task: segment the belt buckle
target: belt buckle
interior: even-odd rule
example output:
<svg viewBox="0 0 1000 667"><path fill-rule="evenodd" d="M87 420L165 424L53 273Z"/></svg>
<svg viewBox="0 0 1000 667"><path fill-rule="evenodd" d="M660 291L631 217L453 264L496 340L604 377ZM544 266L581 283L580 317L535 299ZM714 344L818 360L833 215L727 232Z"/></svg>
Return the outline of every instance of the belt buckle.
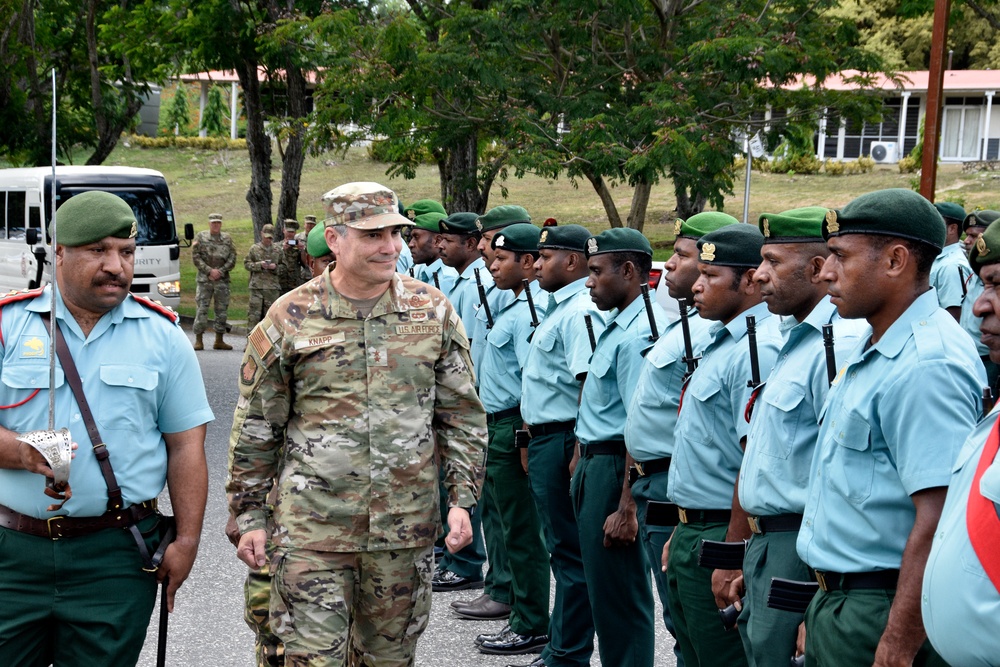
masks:
<svg viewBox="0 0 1000 667"><path fill-rule="evenodd" d="M678 515L680 522L685 524L689 523L687 513L685 508L677 507Z"/></svg>
<svg viewBox="0 0 1000 667"><path fill-rule="evenodd" d="M748 522L752 533L760 535L763 534L760 524L760 518L757 516L748 516Z"/></svg>
<svg viewBox="0 0 1000 667"><path fill-rule="evenodd" d="M829 592L829 588L825 577L825 573L821 571L815 571L815 577L819 586L821 590L825 592Z"/></svg>
<svg viewBox="0 0 1000 667"><path fill-rule="evenodd" d="M50 517L46 522L48 533L48 537L53 540L60 539L61 535L53 535L53 522L61 520L66 518L65 514L60 516Z"/></svg>
<svg viewBox="0 0 1000 667"><path fill-rule="evenodd" d="M642 477L646 476L646 473L644 471L642 463L636 460L633 464L639 476Z"/></svg>

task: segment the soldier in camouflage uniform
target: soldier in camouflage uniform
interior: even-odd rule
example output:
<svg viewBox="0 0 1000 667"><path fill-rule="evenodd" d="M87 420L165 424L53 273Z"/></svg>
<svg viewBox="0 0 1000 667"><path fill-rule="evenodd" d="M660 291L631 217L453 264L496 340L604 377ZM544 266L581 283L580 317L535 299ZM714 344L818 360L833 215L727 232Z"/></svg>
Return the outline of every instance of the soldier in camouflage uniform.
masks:
<svg viewBox="0 0 1000 667"><path fill-rule="evenodd" d="M441 528L438 504L438 465L444 466L449 508L447 549L458 550L471 541L470 510L476 502L486 434L485 414L474 388L465 330L451 305L437 289L394 271L401 244L399 226L411 223L398 214L395 194L375 183L352 183L328 192L326 240L338 261L327 273L281 297L251 333L240 371L240 391L230 444L229 502L241 534L237 556L255 570L267 562L266 543L272 543L271 627L285 646L285 664L291 667L342 665L350 658L370 667L413 665L415 644L429 619L434 540ZM269 522L267 500L273 486L278 487Z"/></svg>
<svg viewBox="0 0 1000 667"><path fill-rule="evenodd" d="M273 245L274 227L268 223L262 229L260 242L252 246L244 261L244 266L249 273L248 332L259 322L275 300L281 295L279 269L282 265L282 252L280 248Z"/></svg>
<svg viewBox="0 0 1000 667"><path fill-rule="evenodd" d="M298 232L295 236L299 250L300 270L300 279L299 284L306 282L314 277L311 267L311 257L308 252L308 240L310 232L316 227L316 216L312 215L305 215L304 220L303 231Z"/></svg>
<svg viewBox="0 0 1000 667"><path fill-rule="evenodd" d="M279 273L282 293L286 293L302 284L300 253L301 246L297 236L299 226L297 221L293 219L285 219L283 223L282 262Z"/></svg>
<svg viewBox="0 0 1000 667"><path fill-rule="evenodd" d="M214 297L215 315L214 329L216 334L214 349L229 350L233 348L224 342L230 294L230 272L235 265L236 251L234 243L230 235L221 231L222 219L221 214L214 213L209 216L209 230L199 232L192 243L192 260L198 272L196 297L197 311L193 327L196 338L194 349L203 350L203 334L206 328L208 311Z"/></svg>

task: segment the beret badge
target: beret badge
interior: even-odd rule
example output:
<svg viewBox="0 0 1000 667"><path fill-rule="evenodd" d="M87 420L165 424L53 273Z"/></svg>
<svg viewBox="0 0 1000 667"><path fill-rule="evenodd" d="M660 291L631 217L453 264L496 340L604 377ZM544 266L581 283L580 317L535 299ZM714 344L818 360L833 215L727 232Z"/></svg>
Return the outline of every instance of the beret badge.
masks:
<svg viewBox="0 0 1000 667"><path fill-rule="evenodd" d="M410 209L406 211L407 217L411 220L415 220L415 219L417 215L415 210L414 209Z"/></svg>
<svg viewBox="0 0 1000 667"><path fill-rule="evenodd" d="M598 252L598 243L596 238L590 238L587 242L587 251L592 254Z"/></svg>
<svg viewBox="0 0 1000 667"><path fill-rule="evenodd" d="M545 243L547 240L548 234L548 230L543 230L541 233L539 240L540 243Z"/></svg>
<svg viewBox="0 0 1000 667"><path fill-rule="evenodd" d="M702 251L699 258L703 261L714 261L716 257L716 245L713 243L705 243L702 247Z"/></svg>
<svg viewBox="0 0 1000 667"><path fill-rule="evenodd" d="M771 236L769 224L769 220L767 218L763 218L762 222L763 230L763 234L765 238L769 238Z"/></svg>
<svg viewBox="0 0 1000 667"><path fill-rule="evenodd" d="M503 235L499 235L496 239L495 244L496 247L501 248L499 247L504 247L505 243L505 238Z"/></svg>
<svg viewBox="0 0 1000 667"><path fill-rule="evenodd" d="M975 246L979 257L983 257L989 254L990 250L987 246L985 238L981 235L977 240Z"/></svg>
<svg viewBox="0 0 1000 667"><path fill-rule="evenodd" d="M680 235L683 221L679 219L677 219L674 224L673 232L676 237Z"/></svg>
<svg viewBox="0 0 1000 667"><path fill-rule="evenodd" d="M480 219L477 218L476 222L475 222L477 229L481 232L483 229L483 225Z"/></svg>
<svg viewBox="0 0 1000 667"><path fill-rule="evenodd" d="M136 238L137 236L137 223L138 222L134 221L131 224L129 238Z"/></svg>
<svg viewBox="0 0 1000 667"><path fill-rule="evenodd" d="M840 228L838 220L836 211L831 210L826 214L825 219L828 234L838 233Z"/></svg>

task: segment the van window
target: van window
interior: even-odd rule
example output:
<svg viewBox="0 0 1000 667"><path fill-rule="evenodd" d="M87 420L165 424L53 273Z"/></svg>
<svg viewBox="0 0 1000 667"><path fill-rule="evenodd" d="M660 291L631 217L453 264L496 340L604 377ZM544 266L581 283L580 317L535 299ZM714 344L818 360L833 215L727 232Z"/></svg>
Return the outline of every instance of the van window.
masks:
<svg viewBox="0 0 1000 667"><path fill-rule="evenodd" d="M7 238L23 240L25 235L25 216L26 195L24 191L8 191L6 201L5 237Z"/></svg>
<svg viewBox="0 0 1000 667"><path fill-rule="evenodd" d="M107 191L123 199L132 209L137 221L137 233L136 244L141 245L163 245L176 243L176 231L173 224L169 197L157 189L146 187L131 186L128 190L107 187ZM87 191L93 188L73 186L60 187L57 209L73 196ZM44 203L48 214L50 201L46 199Z"/></svg>

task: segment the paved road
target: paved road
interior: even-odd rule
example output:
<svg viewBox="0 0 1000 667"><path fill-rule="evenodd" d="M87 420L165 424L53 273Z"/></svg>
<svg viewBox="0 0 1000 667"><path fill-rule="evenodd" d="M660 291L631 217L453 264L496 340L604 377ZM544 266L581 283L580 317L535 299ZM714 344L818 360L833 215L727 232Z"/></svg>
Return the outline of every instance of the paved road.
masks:
<svg viewBox="0 0 1000 667"><path fill-rule="evenodd" d="M242 343L232 352L208 350L198 353L210 403L216 419L208 428L206 447L209 470L209 498L199 556L190 578L179 591L174 612L170 617L167 664L173 666L249 667L252 663L252 635L242 619L243 601L242 585L246 570L223 533L227 515L224 497L224 488L229 432L238 393L236 379L242 352ZM479 594L469 591L434 595L431 622L420 643L417 667L499 667L512 663L528 663L532 656L510 658L484 655L475 650L472 641L477 634L497 630L502 623L465 621L456 618L449 611L451 601ZM158 611L154 613L139 666L155 667ZM675 663L669 650L666 632L660 623L657 634L657 646L661 648L654 667L673 667ZM227 341L241 343L239 336L229 335ZM601 665L596 653L592 665Z"/></svg>

